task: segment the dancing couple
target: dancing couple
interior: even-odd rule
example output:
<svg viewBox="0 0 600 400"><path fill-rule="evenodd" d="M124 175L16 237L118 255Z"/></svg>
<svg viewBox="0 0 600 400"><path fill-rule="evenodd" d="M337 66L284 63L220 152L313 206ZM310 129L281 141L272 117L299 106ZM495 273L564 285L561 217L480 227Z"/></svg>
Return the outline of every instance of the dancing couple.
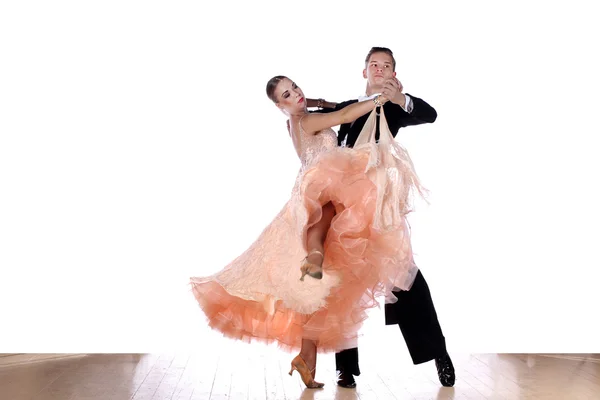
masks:
<svg viewBox="0 0 600 400"><path fill-rule="evenodd" d="M191 277L192 292L205 314L211 327L234 339L277 344L286 351L300 351L291 363L290 375L296 369L307 388L321 388L324 384L315 381L317 352L335 352L339 386L355 387L354 375L359 375L357 342L358 332L370 308L378 306L378 298L385 298L386 324L399 324L415 364L435 360L442 386L454 385L454 372L426 282L413 260L407 217L414 197L424 192L407 151L393 139L400 127L434 122L437 115L434 109L422 100L402 92L402 86L395 76L395 59L388 48L373 48L367 56L362 76L367 80L366 97L337 104L307 98L295 82L285 76L276 76L267 83L267 96L289 117L288 130L301 164L289 201L249 248L221 271L209 277ZM308 107L319 107L318 112L309 112ZM340 125L338 135L331 129Z"/></svg>

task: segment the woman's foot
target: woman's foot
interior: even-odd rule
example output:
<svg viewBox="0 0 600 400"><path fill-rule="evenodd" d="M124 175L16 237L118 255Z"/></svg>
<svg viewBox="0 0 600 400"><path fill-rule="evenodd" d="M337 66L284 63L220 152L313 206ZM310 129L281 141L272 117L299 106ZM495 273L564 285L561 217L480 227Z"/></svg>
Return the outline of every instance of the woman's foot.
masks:
<svg viewBox="0 0 600 400"><path fill-rule="evenodd" d="M315 382L313 374L314 368L310 370L303 358L299 354L291 361L291 369L289 373L291 376L294 370L298 371L304 384L305 384L307 388L321 388L325 385L319 382Z"/></svg>
<svg viewBox="0 0 600 400"><path fill-rule="evenodd" d="M324 256L320 251L314 250L304 259L301 268L300 267L302 274L300 280L304 282L304 276L308 275L316 279L322 279L323 274L322 271L322 264Z"/></svg>

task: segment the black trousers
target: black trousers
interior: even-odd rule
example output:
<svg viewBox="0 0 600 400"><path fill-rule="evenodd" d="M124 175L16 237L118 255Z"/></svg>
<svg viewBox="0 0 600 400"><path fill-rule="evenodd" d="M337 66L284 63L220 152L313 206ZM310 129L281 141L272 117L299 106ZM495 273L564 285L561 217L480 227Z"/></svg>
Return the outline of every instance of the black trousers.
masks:
<svg viewBox="0 0 600 400"><path fill-rule="evenodd" d="M395 304L385 304L385 319L386 325L398 324L404 338L414 364L420 364L440 357L446 354L446 343L437 316L429 288L420 270L410 290L394 292L398 300ZM358 360L358 348L352 348L336 354L336 369L340 372L345 372L360 375Z"/></svg>

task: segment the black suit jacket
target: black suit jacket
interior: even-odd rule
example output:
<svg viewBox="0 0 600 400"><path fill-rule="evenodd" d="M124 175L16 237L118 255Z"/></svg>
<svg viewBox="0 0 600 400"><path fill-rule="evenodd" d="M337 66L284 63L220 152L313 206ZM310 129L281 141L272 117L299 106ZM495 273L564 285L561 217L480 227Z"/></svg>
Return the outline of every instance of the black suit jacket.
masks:
<svg viewBox="0 0 600 400"><path fill-rule="evenodd" d="M428 123L432 123L437 119L437 114L436 110L423 100L412 95L408 94L413 102L413 109L410 114L406 112L398 105L389 101L383 105L385 116L390 130L394 138L397 134L399 129L403 127ZM370 113L369 112L351 123L341 125L338 134L338 144L341 145L345 142L347 147L353 147ZM331 112L339 110L349 105L357 102L359 100L349 100L336 105L335 109L325 109L319 110L316 112ZM377 117L377 122L376 139L379 139L379 117Z"/></svg>

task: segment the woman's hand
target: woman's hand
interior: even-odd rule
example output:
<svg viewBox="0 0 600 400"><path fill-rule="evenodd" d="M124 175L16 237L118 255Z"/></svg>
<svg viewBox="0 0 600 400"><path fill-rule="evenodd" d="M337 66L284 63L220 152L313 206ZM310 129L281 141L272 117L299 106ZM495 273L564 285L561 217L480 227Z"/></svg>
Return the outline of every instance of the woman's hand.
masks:
<svg viewBox="0 0 600 400"><path fill-rule="evenodd" d="M389 99L386 95L382 94L379 95L375 97L374 97L372 101L377 105L375 106L381 106L385 104L385 103L389 101Z"/></svg>

